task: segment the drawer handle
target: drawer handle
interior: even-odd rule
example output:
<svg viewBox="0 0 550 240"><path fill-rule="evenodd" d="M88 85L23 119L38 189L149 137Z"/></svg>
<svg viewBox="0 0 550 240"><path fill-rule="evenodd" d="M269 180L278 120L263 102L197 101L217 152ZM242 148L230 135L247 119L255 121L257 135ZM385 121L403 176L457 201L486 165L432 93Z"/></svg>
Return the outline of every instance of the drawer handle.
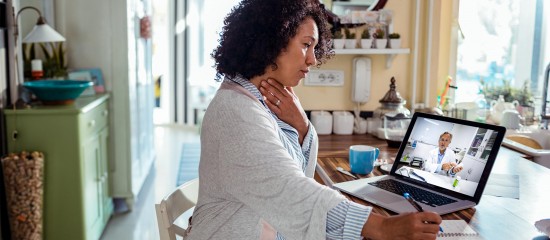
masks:
<svg viewBox="0 0 550 240"><path fill-rule="evenodd" d="M92 121L90 121L88 125L90 126L88 127L94 127L96 123L95 119L94 121L93 119Z"/></svg>
<svg viewBox="0 0 550 240"><path fill-rule="evenodd" d="M97 178L98 183L99 182L103 182L106 181L107 177L107 174L105 173L103 174L102 175L102 176Z"/></svg>
<svg viewBox="0 0 550 240"><path fill-rule="evenodd" d="M103 116L107 116L108 114L108 110L104 110L102 113Z"/></svg>

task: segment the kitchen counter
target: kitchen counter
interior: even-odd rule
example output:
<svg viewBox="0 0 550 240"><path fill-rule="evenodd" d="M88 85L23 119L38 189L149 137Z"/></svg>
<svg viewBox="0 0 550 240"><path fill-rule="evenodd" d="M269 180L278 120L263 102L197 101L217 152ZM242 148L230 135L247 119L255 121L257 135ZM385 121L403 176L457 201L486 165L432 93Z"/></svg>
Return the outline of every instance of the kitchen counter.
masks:
<svg viewBox="0 0 550 240"><path fill-rule="evenodd" d="M442 215L442 219L464 219L485 239L531 239L544 235L536 230L534 223L541 219L550 218L550 207L548 203L550 196L547 185L550 180L550 170L523 158L521 154L502 146L491 173L514 175L519 175L519 199L483 195L478 206L449 214ZM319 146L318 163L316 175L316 180L328 186L340 182L353 180L352 178L335 170L339 166L349 171L348 151L349 145L362 144L378 147L380 151L379 159L385 159L392 163L397 154L398 148L389 148L385 141L370 135L319 135ZM395 215L394 213L347 194L342 193L351 200L369 206L373 206L373 211L386 216ZM357 175L362 178L385 174L377 166L370 175Z"/></svg>

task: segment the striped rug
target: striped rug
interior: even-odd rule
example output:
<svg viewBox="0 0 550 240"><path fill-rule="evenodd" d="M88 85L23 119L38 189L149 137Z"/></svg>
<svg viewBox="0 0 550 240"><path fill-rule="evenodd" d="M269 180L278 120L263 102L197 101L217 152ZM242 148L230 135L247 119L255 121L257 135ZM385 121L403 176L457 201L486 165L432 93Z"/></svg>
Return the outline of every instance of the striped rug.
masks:
<svg viewBox="0 0 550 240"><path fill-rule="evenodd" d="M184 143L182 148L182 152L180 156L180 163L177 176L176 187L188 181L198 177L198 169L200 158L200 143Z"/></svg>

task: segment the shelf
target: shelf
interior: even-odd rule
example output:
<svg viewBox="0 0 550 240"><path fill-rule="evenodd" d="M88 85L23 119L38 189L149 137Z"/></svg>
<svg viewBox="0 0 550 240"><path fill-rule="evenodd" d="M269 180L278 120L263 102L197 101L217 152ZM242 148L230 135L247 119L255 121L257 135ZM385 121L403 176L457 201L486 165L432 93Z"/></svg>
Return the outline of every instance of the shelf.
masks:
<svg viewBox="0 0 550 240"><path fill-rule="evenodd" d="M406 48L398 49L378 49L374 48L368 49L362 49L359 48L355 49L334 49L335 54L340 55L369 55L382 54L386 55L386 68L390 68L393 60L397 54L408 54L410 53L410 49Z"/></svg>
<svg viewBox="0 0 550 240"><path fill-rule="evenodd" d="M368 7L376 4L377 1L373 0L363 0L359 1L357 0L353 0L351 1L332 1L332 5L335 6L351 6L364 7Z"/></svg>
<svg viewBox="0 0 550 240"><path fill-rule="evenodd" d="M346 2L334 1L332 2L333 6L353 6L364 7L368 7L372 5L372 3L364 3L350 2Z"/></svg>

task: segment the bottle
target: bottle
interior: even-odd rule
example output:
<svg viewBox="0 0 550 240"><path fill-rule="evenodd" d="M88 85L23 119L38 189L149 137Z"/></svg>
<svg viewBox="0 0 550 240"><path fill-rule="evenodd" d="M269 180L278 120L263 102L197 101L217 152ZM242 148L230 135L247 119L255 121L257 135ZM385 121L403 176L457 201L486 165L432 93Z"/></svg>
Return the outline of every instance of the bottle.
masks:
<svg viewBox="0 0 550 240"><path fill-rule="evenodd" d="M33 80L37 80L42 78L43 77L43 73L42 60L38 59L35 59L31 61L31 75Z"/></svg>
<svg viewBox="0 0 550 240"><path fill-rule="evenodd" d="M455 178L454 178L452 186L455 188L457 188L461 179L461 177L459 176L455 176Z"/></svg>

